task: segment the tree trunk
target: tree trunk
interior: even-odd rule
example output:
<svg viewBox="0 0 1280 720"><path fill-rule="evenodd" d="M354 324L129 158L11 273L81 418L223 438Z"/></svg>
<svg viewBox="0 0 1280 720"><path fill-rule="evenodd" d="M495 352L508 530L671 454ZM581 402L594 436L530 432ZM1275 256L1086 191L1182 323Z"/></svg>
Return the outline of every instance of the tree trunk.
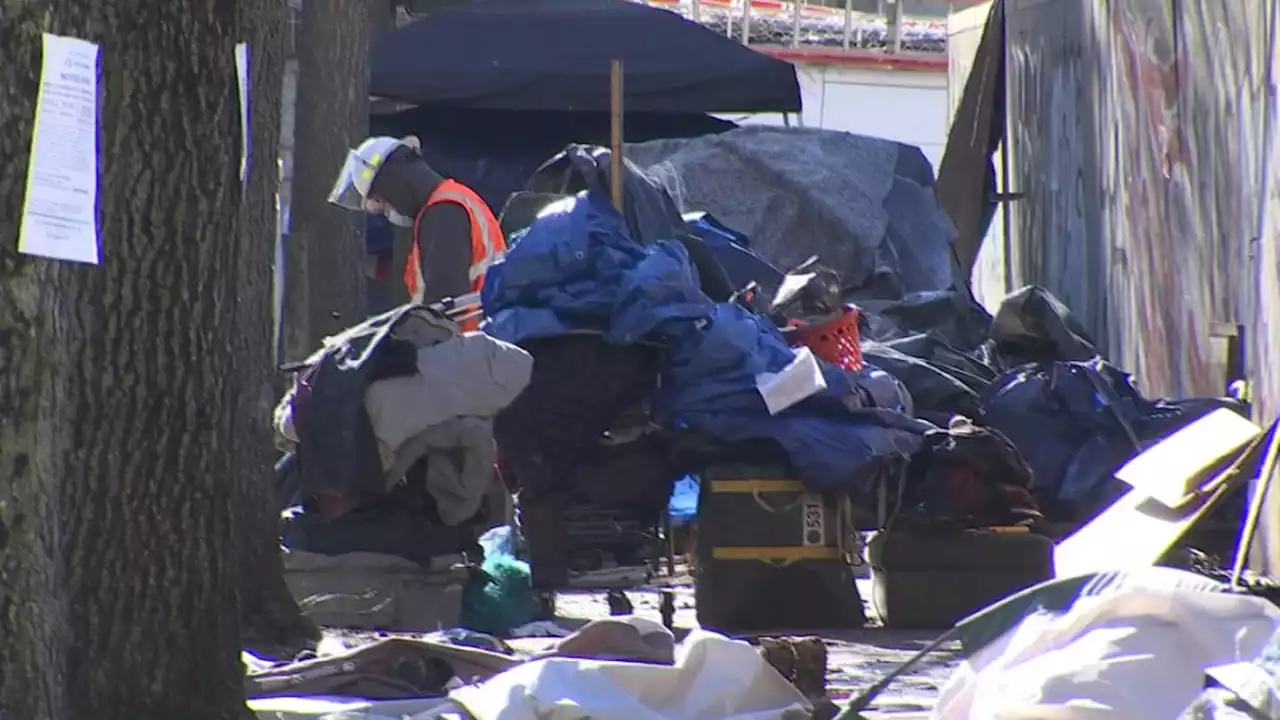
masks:
<svg viewBox="0 0 1280 720"><path fill-rule="evenodd" d="M297 360L311 353L324 337L362 320L365 315L365 280L364 215L329 204L328 197L349 148L358 144L368 133L369 56L372 17L367 0L304 0L298 43L298 72L293 169L290 258L304 269L302 273L289 273L294 297L306 298L301 311L291 319L294 326L286 357Z"/></svg>
<svg viewBox="0 0 1280 720"><path fill-rule="evenodd" d="M240 561L242 635L245 647L261 655L278 659L291 659L304 649L316 646L321 631L303 615L285 583L279 547L279 523L271 471L276 455L270 428L280 380L274 368L275 339L270 304L256 301L237 303L237 356L248 359L234 416L245 421L235 439L241 443L236 454L246 465L236 477L248 499L240 513L244 526L246 556ZM285 6L275 0L239 0L243 4L260 6L253 13L242 13L242 34L256 50L252 58L251 146L255 154L241 211L240 239L242 250L256 260L241 270L240 283L247 298L272 298L274 247L278 226L277 200L280 181L278 159L281 128L281 109L285 61L284 33L286 21Z"/></svg>
<svg viewBox="0 0 1280 720"><path fill-rule="evenodd" d="M0 717L36 720L246 718L239 652L247 559L272 567L260 514L271 476L265 470L268 400L271 237L279 74L279 9L269 0L126 4L121 0L30 0L0 5L0 158L0 378ZM41 31L89 39L100 44L99 219L102 265L97 267L20 256L15 252L41 57ZM234 50L237 41L249 41L255 57L254 151L247 187L239 179L240 134Z"/></svg>

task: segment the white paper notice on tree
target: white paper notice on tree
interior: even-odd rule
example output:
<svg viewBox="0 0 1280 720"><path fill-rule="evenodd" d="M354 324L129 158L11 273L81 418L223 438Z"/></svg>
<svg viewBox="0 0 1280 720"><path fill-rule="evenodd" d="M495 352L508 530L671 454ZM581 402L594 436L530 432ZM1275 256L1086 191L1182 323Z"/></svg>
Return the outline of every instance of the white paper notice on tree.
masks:
<svg viewBox="0 0 1280 720"><path fill-rule="evenodd" d="M96 44L79 39L45 34L43 38L43 58L19 238L19 252L63 260L96 264L100 261L97 225L98 176L97 134L98 112L97 68L99 49Z"/></svg>
<svg viewBox="0 0 1280 720"><path fill-rule="evenodd" d="M249 49L247 43L242 42L235 45L235 61L238 81L237 86L239 98L241 141L240 178L242 183L246 181L250 148L250 78L249 74L250 66Z"/></svg>

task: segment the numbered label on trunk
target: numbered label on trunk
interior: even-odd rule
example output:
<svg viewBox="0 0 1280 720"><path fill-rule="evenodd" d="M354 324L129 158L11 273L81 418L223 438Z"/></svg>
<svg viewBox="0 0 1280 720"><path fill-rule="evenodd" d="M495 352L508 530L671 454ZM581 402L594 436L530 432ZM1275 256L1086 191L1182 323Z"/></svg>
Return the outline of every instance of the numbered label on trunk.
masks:
<svg viewBox="0 0 1280 720"><path fill-rule="evenodd" d="M823 499L817 495L806 495L802 507L802 517L803 527L802 542L804 547L825 546L825 510Z"/></svg>

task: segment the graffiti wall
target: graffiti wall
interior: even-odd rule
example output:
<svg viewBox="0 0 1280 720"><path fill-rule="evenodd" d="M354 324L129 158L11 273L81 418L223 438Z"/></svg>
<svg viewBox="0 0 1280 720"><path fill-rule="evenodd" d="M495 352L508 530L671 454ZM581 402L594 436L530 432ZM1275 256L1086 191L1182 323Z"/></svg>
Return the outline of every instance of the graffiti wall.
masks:
<svg viewBox="0 0 1280 720"><path fill-rule="evenodd" d="M1272 376L1280 335L1280 300L1275 282L1279 219L1266 220L1266 179L1276 172L1271 126L1276 112L1273 84L1275 3L1267 0L1008 0L1006 14L1011 189L1027 195L1014 205L1008 247L1014 285L1037 283L1052 289L1081 317L1114 362L1132 371L1144 389L1155 394L1188 395L1221 394L1227 376L1225 335L1239 334L1256 381L1255 393L1268 417L1280 409L1280 390Z"/></svg>
<svg viewBox="0 0 1280 720"><path fill-rule="evenodd" d="M1112 361L1131 371L1148 394L1177 396L1218 395L1231 375L1228 348L1234 345L1250 383L1257 422L1268 423L1280 414L1280 111L1275 86L1280 73L1277 33L1280 9L1273 0L1005 0L1010 189L1027 195L1014 205L1007 247L1012 285L1041 284L1059 295L1081 318ZM1280 487L1272 487L1250 565L1280 577Z"/></svg>

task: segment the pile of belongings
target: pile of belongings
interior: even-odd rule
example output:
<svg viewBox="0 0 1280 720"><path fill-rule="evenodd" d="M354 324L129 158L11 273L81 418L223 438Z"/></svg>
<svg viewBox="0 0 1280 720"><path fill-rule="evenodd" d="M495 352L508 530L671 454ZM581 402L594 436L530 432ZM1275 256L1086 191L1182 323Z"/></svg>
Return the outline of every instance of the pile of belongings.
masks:
<svg viewBox="0 0 1280 720"><path fill-rule="evenodd" d="M559 198L543 204L526 229L515 231L506 259L490 271L482 294L487 333L528 350L536 360L530 389L498 417L496 429L503 465L521 486L520 516L532 516L532 501L564 497L603 503L622 501L662 509L676 480L719 461L782 463L812 488L869 498L886 465L904 467L921 453L960 460L981 455L963 449L986 438L910 416L910 404L897 381L878 366L848 371L792 348L774 320L761 311L785 275L748 247L749 241L706 214L683 216L666 190L628 163L625 177L626 213L619 213L607 198L609 155L606 149L572 146L547 164L531 185L531 191ZM762 390L770 380L809 363L815 377L808 393L780 407L770 405ZM539 527L522 522L538 584ZM1015 463L1000 479L1027 488L1031 473ZM750 282L761 292L746 303L733 292ZM938 213L930 192L912 196ZM521 225L509 220L514 197L502 222L509 229ZM1034 505L1016 509L1034 514ZM1019 505L1031 503L1024 491Z"/></svg>
<svg viewBox="0 0 1280 720"><path fill-rule="evenodd" d="M495 471L494 417L523 391L531 379L533 360L523 349L481 333L464 333L438 309L409 304L369 320L325 341L323 348L307 360L275 414L276 431L294 453L292 471L278 474L280 504L297 509L286 523L282 538L289 549L331 555L362 551L401 556L430 568L432 557L475 551L479 531L508 521L511 497Z"/></svg>
<svg viewBox="0 0 1280 720"><path fill-rule="evenodd" d="M932 168L918 148L890 141L818 129L750 127L699 138L660 140L626 146L626 154L638 173L651 178L681 211L704 213L689 229L718 249L729 227L733 245L773 265L786 268L815 255L840 274L844 300L857 304L864 315L863 359L900 380L910 393L913 416L947 429L955 416L968 417L976 427L1010 441L1020 460L1001 450L1008 463L1026 463L1036 504L1051 520L1069 522L1085 519L1124 490L1111 473L1141 449L1217 407L1244 408L1226 398L1149 399L1142 396L1126 373L1104 361L1083 325L1048 290L1032 286L1011 293L991 316L973 297L951 249L956 230L934 200ZM735 256L722 263L734 285L759 278L762 290L776 287L777 277Z"/></svg>
<svg viewBox="0 0 1280 720"><path fill-rule="evenodd" d="M797 357L777 328L766 318L736 303L715 302L703 292L688 253L677 239L636 242L604 194L590 190L544 210L490 274L481 298L489 318L484 331L502 340L535 349L534 390L539 388L540 347L577 342L612 360L581 365L563 392L577 403L594 403L620 373L635 378L633 396L617 391L627 401L647 401L652 422L668 432L687 430L726 445L773 445L812 486L823 489L857 490L863 465L879 455L913 453L927 427L891 410L863 406L868 395L856 391L857 378L829 364L822 367L825 388L782 413L771 413L757 387L757 376L783 372ZM582 373L581 366L601 368L601 379ZM664 503L678 474L671 473L662 493ZM505 457L509 444L500 426L499 439Z"/></svg>

